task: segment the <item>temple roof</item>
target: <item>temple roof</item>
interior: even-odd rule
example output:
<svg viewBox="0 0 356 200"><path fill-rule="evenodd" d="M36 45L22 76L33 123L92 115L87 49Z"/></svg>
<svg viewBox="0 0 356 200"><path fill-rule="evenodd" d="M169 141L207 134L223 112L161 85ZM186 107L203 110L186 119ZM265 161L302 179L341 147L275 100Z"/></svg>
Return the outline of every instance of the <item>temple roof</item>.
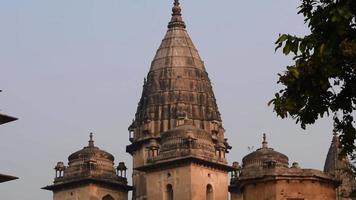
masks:
<svg viewBox="0 0 356 200"><path fill-rule="evenodd" d="M194 126L204 129L204 124L214 120L221 122L220 114L218 109L210 80L204 66L204 64L186 29L186 26L182 18L180 5L178 0L175 0L171 20L168 25L167 33L161 43L151 64L150 70L144 83L142 95L140 100L138 106L134 121L130 128L136 128L141 126L150 122L154 122L155 127L151 127L150 131L156 134L160 132L166 131L176 126L172 120L176 120L180 118L186 118L192 121Z"/></svg>
<svg viewBox="0 0 356 200"><path fill-rule="evenodd" d="M57 190L63 188L70 187L73 185L77 185L80 183L86 184L89 183L95 183L114 186L117 187L122 186L123 189L130 189L130 186L127 186L127 181L126 177L119 176L114 166L114 156L106 151L102 150L94 145L93 135L91 132L89 143L86 147L72 154L68 158L68 166L64 166L64 162L58 162L54 169L56 170L56 176L54 180L54 184L43 188L49 190Z"/></svg>
<svg viewBox="0 0 356 200"><path fill-rule="evenodd" d="M335 173L335 170L340 169L345 167L345 161L344 161L341 159L339 159L339 155L341 151L339 137L336 135L338 134L334 134L331 144L329 148L327 156L325 162L324 167L324 171L330 173Z"/></svg>
<svg viewBox="0 0 356 200"><path fill-rule="evenodd" d="M111 154L105 151L100 149L94 145L93 135L91 132L90 137L90 139L87 146L82 149L71 154L68 158L69 162L72 162L76 160L76 159L91 158L97 158L106 159L112 162L114 161L114 156Z"/></svg>
<svg viewBox="0 0 356 200"><path fill-rule="evenodd" d="M281 153L276 151L272 148L268 148L268 143L266 139L266 135L264 134L263 133L263 138L262 147L251 153L247 155L243 158L243 167L244 169L249 168L260 168L264 167L264 165L271 163L272 163L278 167L288 167L289 163L289 160L287 156Z"/></svg>

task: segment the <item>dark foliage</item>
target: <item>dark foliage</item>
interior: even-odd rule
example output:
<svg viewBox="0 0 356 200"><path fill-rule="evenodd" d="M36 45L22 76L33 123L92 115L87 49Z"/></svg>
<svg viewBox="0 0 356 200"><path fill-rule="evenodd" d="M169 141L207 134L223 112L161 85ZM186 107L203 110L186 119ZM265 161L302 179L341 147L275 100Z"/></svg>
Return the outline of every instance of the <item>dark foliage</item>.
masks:
<svg viewBox="0 0 356 200"><path fill-rule="evenodd" d="M356 150L355 143L356 133L354 116L356 105L356 0L302 0L298 13L303 15L310 30L310 34L303 37L299 37L288 34L281 34L276 43L276 50L282 49L284 54L294 54L293 65L287 67L286 71L280 74L278 83L283 85L284 89L280 90L271 101L278 116L282 118L291 117L305 129L307 125L315 123L316 120L325 116L332 116L334 120L334 131L341 133L340 137L343 148L343 153L350 155Z"/></svg>

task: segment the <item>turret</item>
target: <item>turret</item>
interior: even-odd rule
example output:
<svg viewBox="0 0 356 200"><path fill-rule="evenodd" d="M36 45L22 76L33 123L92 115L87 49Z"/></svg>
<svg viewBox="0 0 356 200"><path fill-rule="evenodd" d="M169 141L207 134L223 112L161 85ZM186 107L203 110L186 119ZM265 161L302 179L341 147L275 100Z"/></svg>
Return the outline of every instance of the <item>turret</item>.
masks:
<svg viewBox="0 0 356 200"><path fill-rule="evenodd" d="M126 167L124 163L120 162L117 168L114 167L114 156L106 151L102 150L94 145L93 134L90 134L90 139L87 146L82 149L71 154L68 158L68 167L62 161L58 162L54 168L55 170L55 178L53 184L42 188L53 192L53 200L63 200L75 198L76 199L89 199L106 200L117 199L128 200L128 192L133 188L127 184L126 171Z"/></svg>

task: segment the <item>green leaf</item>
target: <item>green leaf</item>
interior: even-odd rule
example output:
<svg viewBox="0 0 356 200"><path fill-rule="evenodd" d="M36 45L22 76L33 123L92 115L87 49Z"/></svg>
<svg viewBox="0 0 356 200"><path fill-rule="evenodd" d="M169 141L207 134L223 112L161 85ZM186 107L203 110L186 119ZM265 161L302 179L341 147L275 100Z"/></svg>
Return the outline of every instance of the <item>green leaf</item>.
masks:
<svg viewBox="0 0 356 200"><path fill-rule="evenodd" d="M293 76L294 77L297 79L299 78L299 71L295 68L294 67L289 69L290 72Z"/></svg>
<svg viewBox="0 0 356 200"><path fill-rule="evenodd" d="M278 43L278 44L275 49L275 53L282 45L282 43Z"/></svg>
<svg viewBox="0 0 356 200"><path fill-rule="evenodd" d="M286 34L281 34L277 40L275 44L282 43L288 39L288 35Z"/></svg>
<svg viewBox="0 0 356 200"><path fill-rule="evenodd" d="M284 47L283 49L283 53L286 55L288 55L290 53L291 49L290 50L291 46L290 42L287 42Z"/></svg>

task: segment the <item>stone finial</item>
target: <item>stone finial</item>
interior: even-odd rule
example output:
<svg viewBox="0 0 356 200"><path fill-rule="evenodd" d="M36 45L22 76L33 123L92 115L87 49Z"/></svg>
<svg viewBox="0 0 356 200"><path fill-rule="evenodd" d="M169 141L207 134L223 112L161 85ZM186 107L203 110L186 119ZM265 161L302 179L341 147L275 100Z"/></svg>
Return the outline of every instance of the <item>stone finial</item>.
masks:
<svg viewBox="0 0 356 200"><path fill-rule="evenodd" d="M182 18L181 10L182 10L180 6L179 0L174 0L174 5L172 9L172 16L171 20L168 25L168 28L172 28L177 27L186 28L186 26Z"/></svg>
<svg viewBox="0 0 356 200"><path fill-rule="evenodd" d="M90 138L88 147L89 146L90 147L94 147L93 133L90 133Z"/></svg>
<svg viewBox="0 0 356 200"><path fill-rule="evenodd" d="M266 134L264 132L263 137L262 148L268 148L268 143L266 138Z"/></svg>
<svg viewBox="0 0 356 200"><path fill-rule="evenodd" d="M174 0L174 7L172 9L173 15L181 15L181 10L179 0Z"/></svg>

